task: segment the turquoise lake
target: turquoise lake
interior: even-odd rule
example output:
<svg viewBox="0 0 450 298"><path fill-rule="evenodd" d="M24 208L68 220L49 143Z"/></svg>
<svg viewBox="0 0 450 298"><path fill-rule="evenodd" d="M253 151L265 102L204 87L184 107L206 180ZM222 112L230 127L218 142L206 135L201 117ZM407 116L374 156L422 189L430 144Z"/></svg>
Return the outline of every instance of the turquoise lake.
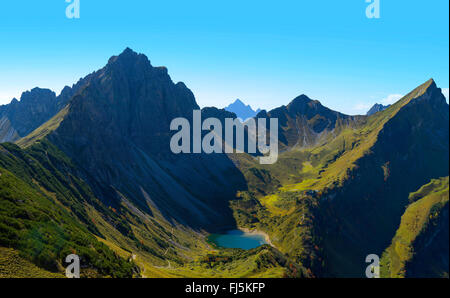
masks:
<svg viewBox="0 0 450 298"><path fill-rule="evenodd" d="M260 235L247 233L239 230L231 230L221 234L214 234L210 235L209 240L214 243L218 246L228 248L239 248L247 250L263 245L267 243L264 236Z"/></svg>

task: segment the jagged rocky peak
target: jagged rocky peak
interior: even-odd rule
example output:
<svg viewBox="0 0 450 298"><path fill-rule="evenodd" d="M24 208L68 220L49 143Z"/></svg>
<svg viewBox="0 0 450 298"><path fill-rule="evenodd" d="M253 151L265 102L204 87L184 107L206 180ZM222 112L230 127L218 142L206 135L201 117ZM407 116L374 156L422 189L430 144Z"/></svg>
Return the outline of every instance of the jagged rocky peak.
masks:
<svg viewBox="0 0 450 298"><path fill-rule="evenodd" d="M37 88L37 87L22 93L20 101L15 98L12 100L10 104L3 106L0 110L0 119L2 119L2 125L0 125L0 136L4 136L0 140L2 142L11 142L15 141L19 138L25 136L31 132L53 116L57 111L57 98L55 93L49 89Z"/></svg>
<svg viewBox="0 0 450 298"><path fill-rule="evenodd" d="M443 93L442 94L442 89L437 87L436 82L432 78L424 84L425 88L426 88L424 92L425 97L430 98L431 98L437 103L441 103L439 104L445 103L446 105L446 99Z"/></svg>
<svg viewBox="0 0 450 298"><path fill-rule="evenodd" d="M407 95L400 100L400 102L407 100L411 105L419 101L429 101L429 108L435 105L442 106L447 105L445 97L442 92L442 89L437 87L436 82L432 78L427 81L421 85L416 88ZM376 102L369 110L366 114L368 116L372 115L376 113L385 110L392 105L383 105Z"/></svg>
<svg viewBox="0 0 450 298"><path fill-rule="evenodd" d="M94 74L87 85L71 99L70 107L58 127L48 135L48 140L69 156L97 181L95 185L110 185L122 193L127 195L129 199L143 208L148 208L146 203L149 196L159 209L185 221L200 222L225 220L225 216L214 212L229 205L221 198L235 193L233 186L237 182L244 183L233 163L224 155L207 155L173 154L170 147L172 132L169 126L173 119L180 117L191 119L194 109L199 109L192 92L182 83L174 84L164 67L153 67L145 55L138 54L128 48L124 52L111 58L106 66ZM111 200L111 190L99 189L99 197L106 200ZM219 178L211 181L209 172ZM222 172L237 178L226 178ZM215 115L220 111L209 110ZM205 216L198 216L203 209ZM198 163L199 158L204 162Z"/></svg>
<svg viewBox="0 0 450 298"><path fill-rule="evenodd" d="M448 105L445 97L442 92L441 88L438 88L434 80L430 79L423 84L419 86L402 98L399 102L402 102L407 105L405 107L417 106L419 105L427 109L431 113L442 113L446 112L448 115Z"/></svg>
<svg viewBox="0 0 450 298"><path fill-rule="evenodd" d="M144 66L148 68L152 68L150 61L146 55L138 53L127 47L122 53L116 56L113 56L110 58L106 67L116 67L120 68L124 70L130 70L134 69L138 67L142 67Z"/></svg>
<svg viewBox="0 0 450 298"><path fill-rule="evenodd" d="M376 103L376 104L373 105L366 114L368 116L372 115L376 113L384 110L390 106L391 105L384 105Z"/></svg>
<svg viewBox="0 0 450 298"><path fill-rule="evenodd" d="M52 91L53 90L36 87L28 91L26 91L22 93L20 102L25 103L29 103L38 104L43 102L41 101L55 101L56 99L56 93Z"/></svg>
<svg viewBox="0 0 450 298"><path fill-rule="evenodd" d="M155 152L168 149L166 137L170 134L170 122L175 118L180 117L191 118L193 109L198 109L193 93L182 83L174 84L167 72L166 67L153 67L146 56L135 52L128 48L117 56L113 56L105 67L93 74L85 88L73 97L69 112L57 130L55 138L69 148L73 149L82 145L75 142L75 136L82 134L84 137L83 142L96 144L102 138L105 151L109 145L126 142L135 143L149 151ZM92 150L96 150L102 146L92 146ZM67 140L62 141L61 136Z"/></svg>
<svg viewBox="0 0 450 298"><path fill-rule="evenodd" d="M318 100L314 100L310 98L306 95L302 94L291 101L286 107L287 111L292 117L297 116L305 116L308 118L316 117L314 116L318 115L322 116L326 118L330 118L334 121L337 116L346 118L347 116L338 112L332 110L322 105Z"/></svg>

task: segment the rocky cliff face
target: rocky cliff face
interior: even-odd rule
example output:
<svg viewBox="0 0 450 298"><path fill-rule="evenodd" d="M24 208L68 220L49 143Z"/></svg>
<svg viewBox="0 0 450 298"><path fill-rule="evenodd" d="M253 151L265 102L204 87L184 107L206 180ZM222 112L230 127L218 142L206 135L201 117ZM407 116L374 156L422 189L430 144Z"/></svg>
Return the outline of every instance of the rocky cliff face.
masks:
<svg viewBox="0 0 450 298"><path fill-rule="evenodd" d="M19 138L26 135L52 117L57 112L56 103L57 101L55 93L48 89L35 88L31 90L23 93L19 102L17 99L13 99L11 103L3 107L2 111L0 111L0 142L9 142L14 141Z"/></svg>
<svg viewBox="0 0 450 298"><path fill-rule="evenodd" d="M52 91L48 89L37 88L24 92L19 100L13 99L10 104L6 105L0 107L0 142L13 142L21 138L26 136L43 124L65 107L72 97L88 83L93 74L81 79L71 87L68 86L64 87L59 97Z"/></svg>
<svg viewBox="0 0 450 298"><path fill-rule="evenodd" d="M100 197L112 204L120 202L124 196L149 213L151 206L157 208L170 219L195 225L212 226L233 223L227 203L238 187L245 187L242 176L225 154L210 155L198 154L176 155L170 151L170 122L177 117L192 118L192 111L199 108L191 91L182 83L173 83L164 67L153 67L146 56L127 49L122 54L111 58L105 67L93 74L85 88L71 99L69 111L57 130L50 135L49 139L77 162L80 167L85 170Z"/></svg>

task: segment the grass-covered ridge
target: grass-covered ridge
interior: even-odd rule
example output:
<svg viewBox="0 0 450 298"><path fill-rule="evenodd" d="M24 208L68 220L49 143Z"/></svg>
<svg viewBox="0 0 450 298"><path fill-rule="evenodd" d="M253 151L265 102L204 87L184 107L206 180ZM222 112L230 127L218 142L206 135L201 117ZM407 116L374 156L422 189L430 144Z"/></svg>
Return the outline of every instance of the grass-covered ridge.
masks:
<svg viewBox="0 0 450 298"><path fill-rule="evenodd" d="M390 231L400 219L399 212L407 201L408 188L424 178L419 176L432 177L439 173L439 177L448 172L444 166L449 162L444 156L445 147L430 154L429 140L430 135L422 135L431 129L420 123L428 121L434 111L431 107L442 103L433 80L429 80L412 91L387 109L360 120L356 125L342 126L324 142L314 147L292 148L280 154L277 162L273 165L259 165L253 158L243 155L236 155L232 157L245 174L249 187L249 191L241 192L232 204L239 226L259 229L268 233L273 243L284 253L292 257L298 262L320 274L321 268L325 268L329 276L337 276L339 268L348 263L347 271L364 274L364 263L353 263L349 260L363 260L364 251L370 248L369 239L364 239L363 222L370 222L370 226L379 233L374 235L377 242L375 250L385 249L384 239L392 239ZM404 181L405 177L399 170L408 156L414 156L414 161L421 157L420 164L424 164L423 170L407 169L414 173L414 181ZM354 233L345 246L339 246L349 233ZM438 146L445 137L445 129L439 137ZM362 238L359 242L350 244L354 236ZM350 249L356 246L363 248L356 252ZM439 121L446 120L444 115L439 115ZM394 133L399 135L395 141L391 137ZM395 193L386 191L390 188L396 188ZM334 259L334 263L326 264L330 259ZM423 155L418 154L418 148L423 151ZM412 131L412 125L417 125ZM393 141L400 143L394 145Z"/></svg>
<svg viewBox="0 0 450 298"><path fill-rule="evenodd" d="M28 135L16 141L16 144L23 148L28 147L37 142L41 140L53 131L56 130L67 114L70 107L70 105L68 105L65 107L49 120L40 126Z"/></svg>
<svg viewBox="0 0 450 298"><path fill-rule="evenodd" d="M408 273L408 265L414 258L416 254L417 238L431 230L432 230L443 213L448 212L449 192L449 176L438 179L434 179L429 183L423 186L417 191L410 194L409 198L411 202L402 217L400 225L392 241L392 244L387 248L382 257L382 277L405 277Z"/></svg>
<svg viewBox="0 0 450 298"><path fill-rule="evenodd" d="M85 215L82 202L76 202L76 195L70 196L64 186L58 190L58 184L34 158L29 155L25 155L27 162L35 165L27 169L20 167L20 158L14 154L24 154L17 146L10 144L1 144L0 149L0 246L14 248L20 252L20 256L32 262L43 269L53 272L61 272L66 265L63 261L68 254L75 253L80 256L82 264L92 276L132 277L134 273L133 264L120 257L93 236L96 231L95 227L78 220ZM54 193L43 187L46 179L52 180ZM33 174L37 174L44 179L41 183L34 179ZM29 179L24 180L17 178L17 173ZM15 174L5 169L6 165L11 169L17 171ZM37 173L27 171L43 171Z"/></svg>

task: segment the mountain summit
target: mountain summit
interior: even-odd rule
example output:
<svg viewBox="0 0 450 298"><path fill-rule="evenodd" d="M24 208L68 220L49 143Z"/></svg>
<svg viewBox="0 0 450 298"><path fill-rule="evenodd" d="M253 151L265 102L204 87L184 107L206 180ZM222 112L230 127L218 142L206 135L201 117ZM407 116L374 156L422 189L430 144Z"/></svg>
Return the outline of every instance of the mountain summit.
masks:
<svg viewBox="0 0 450 298"><path fill-rule="evenodd" d="M349 116L332 110L324 106L317 100L313 100L303 94L293 99L287 106L279 107L267 112L264 110L257 114L257 118L278 118L279 124L279 139L282 150L295 147L301 148L315 146L322 142L326 141L328 136L338 134L341 130L352 127L362 120L360 116Z"/></svg>
<svg viewBox="0 0 450 298"><path fill-rule="evenodd" d="M244 121L248 119L256 116L261 110L258 108L256 111L252 109L250 105L247 105L243 103L240 99L236 99L233 103L224 108L227 111L235 113L237 117Z"/></svg>
<svg viewBox="0 0 450 298"><path fill-rule="evenodd" d="M48 135L48 139L78 164L88 176L93 178L90 182L99 198L112 204L119 204L123 194L138 207L149 212L149 197L155 207L168 218L190 224L212 225L232 217L222 211L227 205L225 198L233 194L234 185L240 178L239 172L225 155L176 155L171 152L169 144L172 135L170 124L173 119L180 117L191 119L193 110L199 109L193 94L184 83L174 83L165 67L153 67L145 54L139 54L128 48L119 55L111 57L106 66L94 73L85 87L72 98L68 106L67 111L57 128ZM234 173L233 179L226 179L225 173ZM210 173L214 173L215 179L211 181Z"/></svg>

